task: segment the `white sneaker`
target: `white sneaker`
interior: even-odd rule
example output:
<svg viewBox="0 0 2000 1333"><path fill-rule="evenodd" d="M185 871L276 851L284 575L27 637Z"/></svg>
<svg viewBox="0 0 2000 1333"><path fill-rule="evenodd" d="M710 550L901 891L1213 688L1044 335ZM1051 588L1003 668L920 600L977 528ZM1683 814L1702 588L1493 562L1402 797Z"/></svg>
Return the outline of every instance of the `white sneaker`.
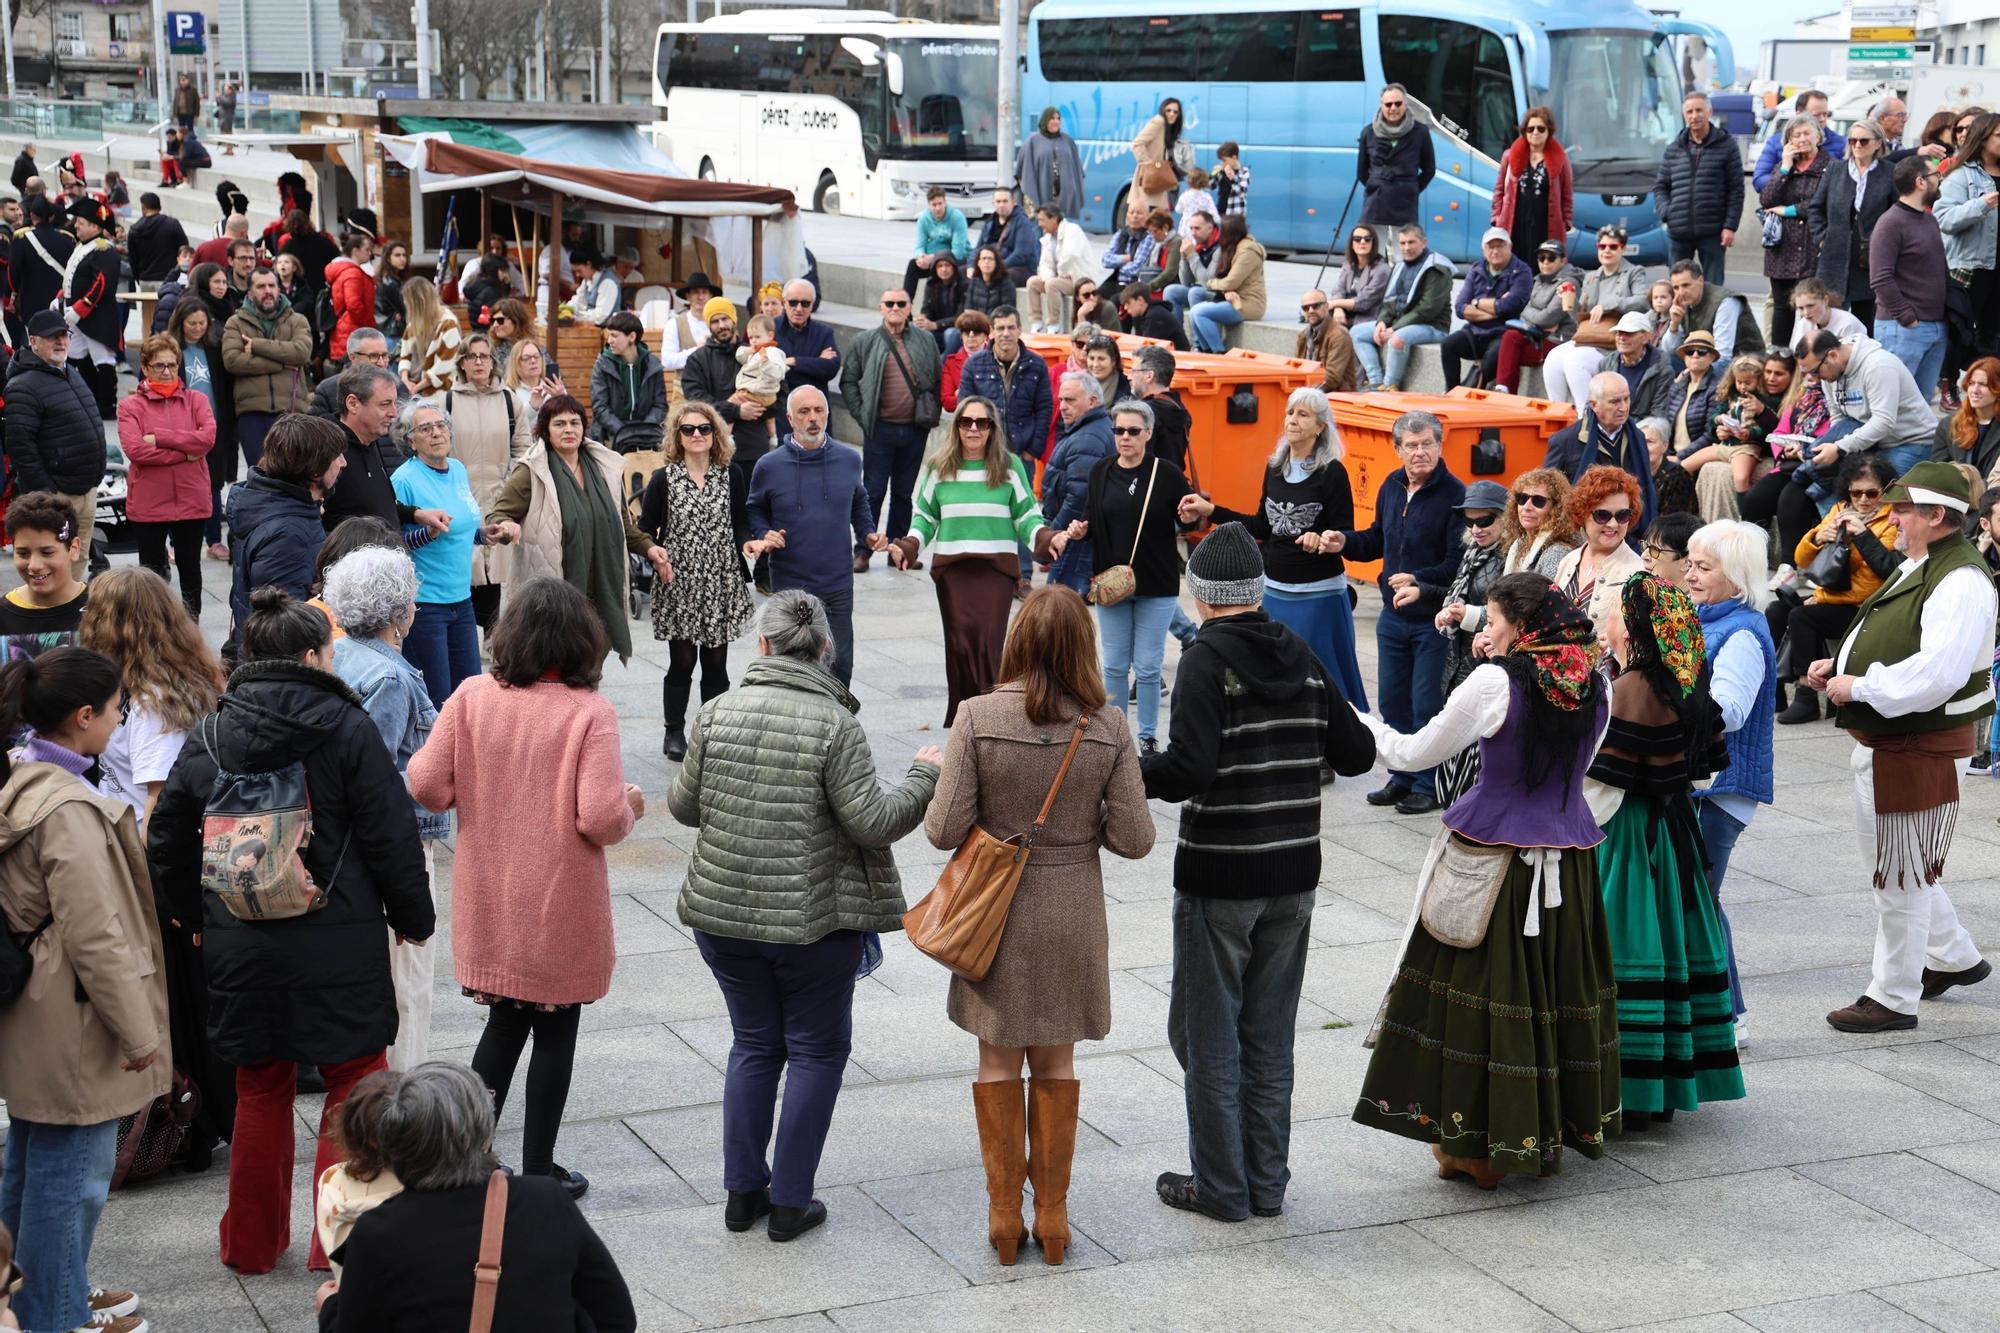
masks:
<svg viewBox="0 0 2000 1333"><path fill-rule="evenodd" d="M1791 563L1780 563L1770 581L1769 590L1775 593L1795 586L1798 579L1798 571Z"/></svg>
<svg viewBox="0 0 2000 1333"><path fill-rule="evenodd" d="M1747 1019L1739 1017L1734 1021L1736 1045L1738 1049L1746 1048L1749 1042L1747 1023Z"/></svg>

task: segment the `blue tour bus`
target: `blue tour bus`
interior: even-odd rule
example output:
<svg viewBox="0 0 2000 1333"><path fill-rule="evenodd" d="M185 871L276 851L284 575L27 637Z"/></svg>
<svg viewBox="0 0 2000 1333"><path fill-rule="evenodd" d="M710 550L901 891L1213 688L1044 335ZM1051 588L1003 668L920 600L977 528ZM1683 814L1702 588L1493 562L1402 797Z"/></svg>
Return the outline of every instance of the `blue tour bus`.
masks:
<svg viewBox="0 0 2000 1333"><path fill-rule="evenodd" d="M1627 225L1642 263L1660 265L1667 251L1650 196L1661 153L1681 125L1676 34L1706 37L1725 85L1735 75L1729 41L1711 25L1652 15L1632 0L1371 0L1335 8L1292 0L1254 0L1218 13L1209 0L1044 0L1030 14L1022 97L1023 135L1034 133L1041 108L1056 105L1081 151L1086 171L1085 227L1108 232L1122 221L1124 195L1134 168L1129 143L1165 97L1179 97L1199 160L1210 164L1216 143L1236 139L1252 174L1249 214L1253 232L1270 247L1312 252L1326 248L1354 181L1357 140L1386 82L1399 82L1433 111L1437 176L1423 198L1423 218L1434 245L1456 259L1472 258L1487 222L1498 163L1528 106L1550 104L1575 177L1575 223L1570 252L1578 263L1594 263L1593 231L1609 221ZM1357 191L1346 221L1359 219L1361 200Z"/></svg>

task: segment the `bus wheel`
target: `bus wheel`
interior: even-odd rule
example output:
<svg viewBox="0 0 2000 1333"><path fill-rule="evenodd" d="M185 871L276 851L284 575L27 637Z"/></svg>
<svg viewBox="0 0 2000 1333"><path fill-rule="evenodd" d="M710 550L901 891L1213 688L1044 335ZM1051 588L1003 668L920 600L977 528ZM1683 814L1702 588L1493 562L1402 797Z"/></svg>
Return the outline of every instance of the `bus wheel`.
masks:
<svg viewBox="0 0 2000 1333"><path fill-rule="evenodd" d="M826 214L839 215L841 211L841 201L840 188L836 177L829 171L823 173L814 192L813 205L815 211Z"/></svg>
<svg viewBox="0 0 2000 1333"><path fill-rule="evenodd" d="M1111 215L1111 229L1114 233L1123 226L1130 194L1130 184L1120 190L1114 201Z"/></svg>
<svg viewBox="0 0 2000 1333"><path fill-rule="evenodd" d="M699 178L705 181L713 181L717 179L716 171L712 160L705 156L701 161L698 172Z"/></svg>

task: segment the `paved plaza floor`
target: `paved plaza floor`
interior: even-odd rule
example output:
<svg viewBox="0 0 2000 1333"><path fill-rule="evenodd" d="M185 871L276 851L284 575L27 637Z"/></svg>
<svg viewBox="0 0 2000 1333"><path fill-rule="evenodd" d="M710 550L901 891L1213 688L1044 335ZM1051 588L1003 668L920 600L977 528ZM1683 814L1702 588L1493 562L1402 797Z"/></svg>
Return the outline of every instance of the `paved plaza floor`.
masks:
<svg viewBox="0 0 2000 1333"><path fill-rule="evenodd" d="M1422 1145L1361 1128L1348 1119L1367 1060L1360 1041L1389 975L1434 816L1405 819L1364 804L1371 779L1345 780L1328 792L1322 823L1324 861L1298 1029L1291 1188L1283 1216L1225 1225L1163 1207L1152 1192L1159 1171L1187 1169L1180 1073L1166 1043L1175 808L1155 803L1160 842L1141 863L1105 857L1115 1025L1107 1041L1078 1048L1082 1116L1071 1196L1076 1241L1063 1268L1048 1268L1034 1250L1002 1269L986 1244L983 1181L969 1090L976 1045L944 1017L945 972L890 936L884 965L855 995L853 1059L818 1178L829 1224L785 1247L722 1227L721 1098L730 1031L721 997L674 910L694 834L667 816L659 712L665 651L636 623L639 654L604 683L623 716L627 776L647 791L650 813L610 856L619 961L610 996L587 1009L558 1157L593 1181L582 1209L618 1258L649 1333L750 1324L777 1333L1014 1329L1670 1330L1674 1332L2000 1330L2000 981L1925 1006L1917 1031L1870 1037L1835 1034L1822 1016L1862 992L1874 925L1852 827L1847 740L1828 724L1778 729L1778 806L1761 813L1738 847L1726 891L1750 1007L1745 1100L1681 1115L1670 1127L1618 1140L1597 1164L1570 1155L1560 1178L1507 1183L1494 1193L1440 1180ZM239 1279L216 1258L227 1157L205 1175L171 1177L114 1195L97 1236L93 1280L140 1291L153 1328L169 1333L313 1329L306 1250L316 1098L300 1098L293 1244L275 1274ZM917 746L943 742L943 648L930 578L882 569L858 580L856 695L880 771L900 775ZM1989 951L2000 951L2000 783L1971 781L1949 870L1959 911ZM434 1053L467 1059L483 1018L450 977L450 856L441 854ZM916 832L896 848L908 894L921 895L946 857ZM208 562L210 639L221 633L226 571ZM519 1097L501 1122L500 1152L519 1159ZM1374 591L1363 594L1362 656L1372 679ZM731 653L738 673L754 641Z"/></svg>

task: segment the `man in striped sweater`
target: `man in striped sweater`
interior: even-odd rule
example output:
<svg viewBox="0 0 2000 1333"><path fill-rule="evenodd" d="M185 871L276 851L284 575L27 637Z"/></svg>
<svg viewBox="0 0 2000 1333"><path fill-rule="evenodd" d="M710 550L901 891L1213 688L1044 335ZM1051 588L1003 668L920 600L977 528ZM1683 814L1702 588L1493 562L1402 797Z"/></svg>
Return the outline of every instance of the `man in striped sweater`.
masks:
<svg viewBox="0 0 2000 1333"><path fill-rule="evenodd" d="M1168 748L1140 760L1148 797L1183 801L1174 872L1174 969L1169 1018L1169 1041L1184 1070L1192 1173L1163 1172L1155 1185L1163 1202L1226 1222L1280 1214L1287 1183L1294 1030L1320 868L1320 764L1352 777L1373 767L1375 745L1303 640L1260 610L1264 582L1262 553L1241 523L1218 526L1195 550L1185 574L1202 628L1180 662L1172 700Z"/></svg>

